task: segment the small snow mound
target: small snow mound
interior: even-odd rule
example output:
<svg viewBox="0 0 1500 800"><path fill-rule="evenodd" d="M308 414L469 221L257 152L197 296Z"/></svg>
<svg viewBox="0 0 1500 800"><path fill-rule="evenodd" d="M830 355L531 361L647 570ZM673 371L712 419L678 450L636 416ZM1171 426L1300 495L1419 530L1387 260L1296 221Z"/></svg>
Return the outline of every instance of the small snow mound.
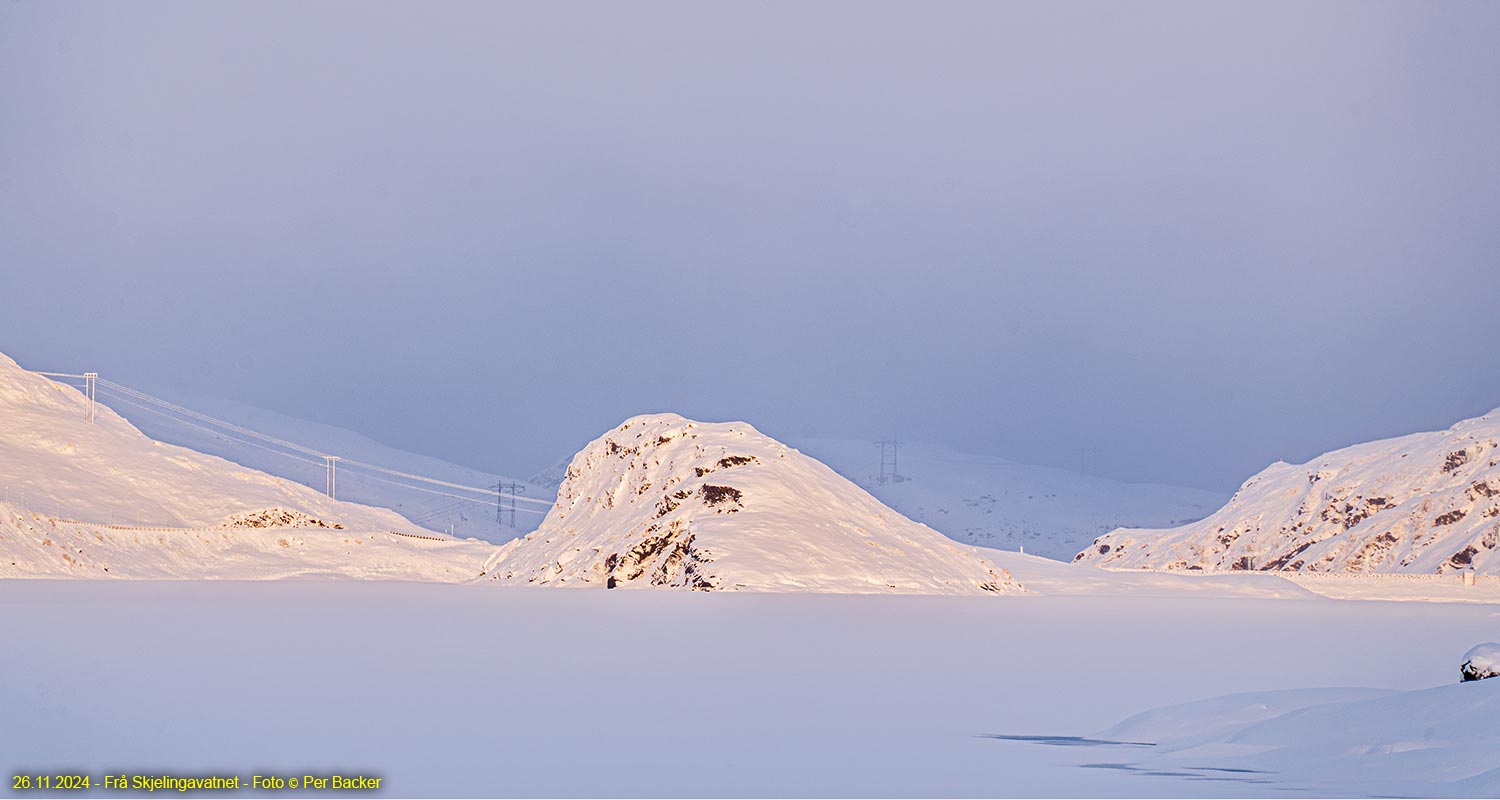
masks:
<svg viewBox="0 0 1500 800"><path fill-rule="evenodd" d="M1461 667L1462 682L1475 681L1500 676L1500 643L1488 642L1476 646L1465 654Z"/></svg>
<svg viewBox="0 0 1500 800"><path fill-rule="evenodd" d="M273 508L248 513L232 515L227 523L221 526L227 528L326 528L342 530L344 526L338 523L330 523L298 511L279 508Z"/></svg>

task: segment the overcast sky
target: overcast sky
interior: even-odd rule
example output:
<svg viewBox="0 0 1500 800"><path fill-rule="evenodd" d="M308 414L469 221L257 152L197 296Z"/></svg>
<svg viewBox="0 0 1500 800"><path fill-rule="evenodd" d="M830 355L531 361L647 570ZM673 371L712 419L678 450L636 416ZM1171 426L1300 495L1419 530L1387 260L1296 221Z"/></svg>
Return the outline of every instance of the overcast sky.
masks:
<svg viewBox="0 0 1500 800"><path fill-rule="evenodd" d="M0 350L33 369L96 370L124 384L183 387L347 427L397 446L496 471L529 475L632 414L666 409L702 419L743 419L778 437L900 435L1024 461L1076 467L1086 446L1096 470L1115 477L1228 489L1276 458L1298 461L1351 442L1446 425L1500 405L1500 3L1084 4L681 3L257 4L5 3L0 13Z"/></svg>

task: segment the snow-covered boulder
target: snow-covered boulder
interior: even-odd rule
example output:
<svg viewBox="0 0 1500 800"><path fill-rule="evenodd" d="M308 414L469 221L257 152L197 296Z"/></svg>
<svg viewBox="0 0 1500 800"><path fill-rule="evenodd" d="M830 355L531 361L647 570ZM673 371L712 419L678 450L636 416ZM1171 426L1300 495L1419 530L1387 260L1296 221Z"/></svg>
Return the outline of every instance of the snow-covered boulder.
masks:
<svg viewBox="0 0 1500 800"><path fill-rule="evenodd" d="M1489 642L1478 645L1467 652L1461 665L1461 675L1464 682L1478 680L1500 676L1500 643Z"/></svg>
<svg viewBox="0 0 1500 800"><path fill-rule="evenodd" d="M1444 431L1416 434L1343 448L1298 466L1278 462L1248 480L1222 509L1201 521L1170 529L1118 529L1097 539L1074 559L1098 566L1203 571L1260 570L1396 573L1452 573L1473 568L1479 575L1500 573L1500 415L1500 410L1461 422Z"/></svg>
<svg viewBox="0 0 1500 800"><path fill-rule="evenodd" d="M633 586L720 590L799 591L858 593L1001 594L1025 591L1005 570L988 562L974 551L898 514L818 461L756 431L747 423L698 423L671 413L634 417L585 447L568 466L554 506L537 531L503 547L486 571L501 582L610 588Z"/></svg>

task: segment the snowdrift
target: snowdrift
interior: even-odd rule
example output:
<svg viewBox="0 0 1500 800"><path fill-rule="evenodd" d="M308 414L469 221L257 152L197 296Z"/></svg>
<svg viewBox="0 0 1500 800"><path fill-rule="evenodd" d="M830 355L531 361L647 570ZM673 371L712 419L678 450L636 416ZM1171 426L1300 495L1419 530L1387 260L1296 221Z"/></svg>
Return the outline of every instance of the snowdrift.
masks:
<svg viewBox="0 0 1500 800"><path fill-rule="evenodd" d="M1300 466L1277 462L1246 482L1223 509L1198 522L1172 529L1119 529L1099 538L1074 559L1099 566L1183 570L1267 570L1374 573L1447 573L1472 568L1481 574L1500 574L1500 420L1500 410L1458 423L1446 431L1417 434L1339 449Z"/></svg>
<svg viewBox="0 0 1500 800"><path fill-rule="evenodd" d="M1096 740L1152 744L1129 752L1130 762L1111 765L1128 771L1179 774L1191 780L1237 781L1252 786L1302 786L1308 794L1427 796L1496 796L1500 791L1500 681L1484 681L1402 692L1367 689L1303 689L1239 694L1145 712L1095 736Z"/></svg>
<svg viewBox="0 0 1500 800"><path fill-rule="evenodd" d="M1007 594L1025 591L1009 574L974 551L898 514L821 463L762 434L746 423L698 423L670 413L635 417L586 446L568 466L555 505L538 530L502 547L487 570L491 579L511 583L619 588L628 586L723 590L954 594Z"/></svg>

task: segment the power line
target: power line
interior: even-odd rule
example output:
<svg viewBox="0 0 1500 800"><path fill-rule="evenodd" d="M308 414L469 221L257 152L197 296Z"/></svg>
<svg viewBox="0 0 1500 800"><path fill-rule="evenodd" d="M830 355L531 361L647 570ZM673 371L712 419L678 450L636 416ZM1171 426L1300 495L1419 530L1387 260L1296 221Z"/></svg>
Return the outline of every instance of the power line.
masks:
<svg viewBox="0 0 1500 800"><path fill-rule="evenodd" d="M329 459L337 459L347 467L357 467L411 480L457 490L510 499L516 501L551 506L547 501L466 485L387 468L372 464L327 453L205 414L105 379L99 379L99 383L115 391L212 425L216 425L247 436L319 459L329 471L328 490L332 494L334 469ZM73 377L59 373L53 373L58 376ZM188 424L187 420L177 420ZM442 492L432 492L438 494L447 494Z"/></svg>
<svg viewBox="0 0 1500 800"><path fill-rule="evenodd" d="M327 467L325 462L274 449L258 442L240 438L220 430L214 429L172 416L162 411L142 405L106 389L105 393L117 401L181 424L200 430L214 436L220 437L314 466ZM366 474L356 472L353 476L388 484L410 490L433 494L455 499L454 503L446 505L456 506L464 504L487 504L489 500L471 498ZM543 515L548 512L529 508L520 508L519 511Z"/></svg>
<svg viewBox="0 0 1500 800"><path fill-rule="evenodd" d="M91 424L96 421L97 372L88 372L81 374L38 372L38 374L51 378L62 378L82 380L84 384L80 387L74 386L80 390L83 395L85 420Z"/></svg>
<svg viewBox="0 0 1500 800"><path fill-rule="evenodd" d="M380 477L376 475L355 472L350 474L359 478L381 482L415 491L419 491L451 498L473 504L488 504L489 499L478 499L413 485ZM549 512L544 510L527 508L519 508L521 512L544 515ZM493 495L493 493L486 490L487 494Z"/></svg>
<svg viewBox="0 0 1500 800"><path fill-rule="evenodd" d="M268 452L290 458L313 465L322 465L322 462L291 453L277 450L254 441L239 438L224 431L214 429L172 416L162 411L145 406L105 389L106 396L112 397L117 401L165 418L172 421L198 429L215 436L222 437L243 444L259 448Z"/></svg>
<svg viewBox="0 0 1500 800"><path fill-rule="evenodd" d="M527 502L551 505L548 501L511 494L507 494L486 488L474 487L413 474L387 468L350 459L344 458L343 463L357 466L396 476L417 480L445 487L484 494L488 496L495 496L509 498L522 502Z"/></svg>
<svg viewBox="0 0 1500 800"><path fill-rule="evenodd" d="M452 513L459 512L466 505L487 505L487 501L458 501L433 508L424 513L409 516L410 520L415 523L421 525Z"/></svg>
<svg viewBox="0 0 1500 800"><path fill-rule="evenodd" d="M170 402L108 380L102 380L103 385L118 391L205 422L233 430L237 432L318 458L326 458L329 454L292 442L262 433Z"/></svg>

